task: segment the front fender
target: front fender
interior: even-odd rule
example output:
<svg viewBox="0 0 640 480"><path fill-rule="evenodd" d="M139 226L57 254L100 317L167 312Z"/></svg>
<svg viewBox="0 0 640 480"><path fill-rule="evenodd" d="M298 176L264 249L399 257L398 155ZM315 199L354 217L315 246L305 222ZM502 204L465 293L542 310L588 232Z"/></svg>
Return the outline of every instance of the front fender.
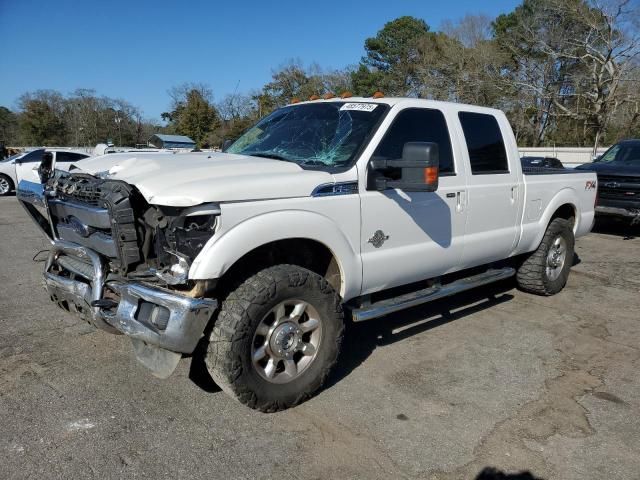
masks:
<svg viewBox="0 0 640 480"><path fill-rule="evenodd" d="M274 241L297 238L314 240L326 246L333 254L339 266L342 281L340 294L345 301L359 295L362 281L362 270L360 257L353 245L334 221L319 213L301 210L287 210L261 214L247 219L214 237L208 242L195 260L189 272L189 278L194 280L219 278L237 261L252 250Z"/></svg>

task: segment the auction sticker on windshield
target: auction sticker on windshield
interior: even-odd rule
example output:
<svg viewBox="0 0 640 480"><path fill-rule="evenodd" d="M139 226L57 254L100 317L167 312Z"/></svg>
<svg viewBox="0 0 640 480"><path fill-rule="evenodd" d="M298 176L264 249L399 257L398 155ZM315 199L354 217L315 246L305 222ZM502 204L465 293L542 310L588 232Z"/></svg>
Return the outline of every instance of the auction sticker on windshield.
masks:
<svg viewBox="0 0 640 480"><path fill-rule="evenodd" d="M346 103L339 109L342 111L357 111L372 112L377 108L378 104L362 103Z"/></svg>

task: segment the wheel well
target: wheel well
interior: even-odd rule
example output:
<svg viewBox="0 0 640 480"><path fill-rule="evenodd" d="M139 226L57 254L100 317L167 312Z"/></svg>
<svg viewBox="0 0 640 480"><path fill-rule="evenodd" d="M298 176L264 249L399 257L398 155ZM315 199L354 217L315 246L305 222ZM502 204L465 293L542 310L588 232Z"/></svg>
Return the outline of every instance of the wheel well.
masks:
<svg viewBox="0 0 640 480"><path fill-rule="evenodd" d="M247 278L258 271L273 265L284 264L296 265L310 270L325 278L332 287L339 293L342 285L342 276L337 260L330 249L323 244L314 240L300 238L275 241L261 246L249 252L235 262L223 275L217 282L218 290L224 295L235 288Z"/></svg>
<svg viewBox="0 0 640 480"><path fill-rule="evenodd" d="M557 209L551 217L550 222L557 218L563 218L569 222L572 229L574 228L576 219L576 211L575 207L571 204L564 204Z"/></svg>

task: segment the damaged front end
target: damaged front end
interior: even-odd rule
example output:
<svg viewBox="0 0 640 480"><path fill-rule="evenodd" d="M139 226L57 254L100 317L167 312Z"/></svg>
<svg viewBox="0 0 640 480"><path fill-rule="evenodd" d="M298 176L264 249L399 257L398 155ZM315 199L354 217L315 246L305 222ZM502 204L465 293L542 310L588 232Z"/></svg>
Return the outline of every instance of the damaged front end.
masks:
<svg viewBox="0 0 640 480"><path fill-rule="evenodd" d="M21 180L17 190L18 200L52 243L45 267L44 277L46 288L52 300L63 309L73 312L96 327L112 333L127 334L131 339L138 359L158 376L165 377L172 373L182 354L193 352L218 304L214 298L206 298L213 286L207 281L189 281L188 274L191 263L215 231L219 208L215 205L205 205L182 210L149 205L134 187L122 181L98 178L90 175L57 171L41 184Z"/></svg>

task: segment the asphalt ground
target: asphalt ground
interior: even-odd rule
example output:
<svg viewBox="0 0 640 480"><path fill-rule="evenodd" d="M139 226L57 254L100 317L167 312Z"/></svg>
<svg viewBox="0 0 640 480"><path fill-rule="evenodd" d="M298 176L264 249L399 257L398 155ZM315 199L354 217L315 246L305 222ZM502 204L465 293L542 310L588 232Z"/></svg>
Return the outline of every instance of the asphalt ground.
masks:
<svg viewBox="0 0 640 480"><path fill-rule="evenodd" d="M129 339L97 331L53 306L41 286L42 264L31 260L47 244L13 197L0 200L0 478L44 478L373 479L407 478L436 479L512 478L517 479L640 479L640 231L612 223L598 225L595 233L578 241L576 262L566 290L554 297L544 298L518 292L510 281L350 328L340 366L326 389L300 407L274 414L261 414L236 403L217 388L199 362L184 358L170 379L157 380L135 361ZM491 475L487 466L510 476Z"/></svg>

